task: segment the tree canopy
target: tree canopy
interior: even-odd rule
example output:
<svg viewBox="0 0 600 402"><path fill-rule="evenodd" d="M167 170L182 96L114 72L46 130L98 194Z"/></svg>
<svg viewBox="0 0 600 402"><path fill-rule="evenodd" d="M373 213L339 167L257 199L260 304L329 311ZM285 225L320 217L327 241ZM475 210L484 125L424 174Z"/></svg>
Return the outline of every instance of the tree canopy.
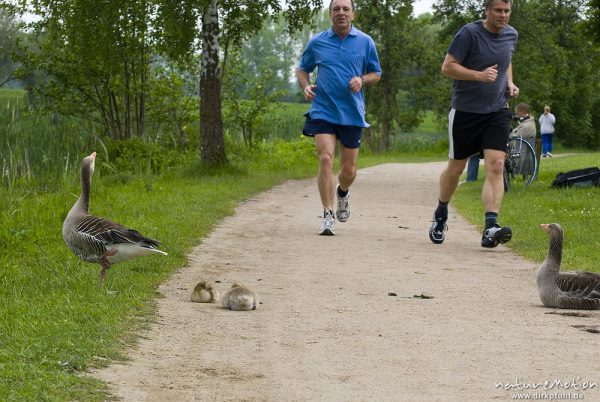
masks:
<svg viewBox="0 0 600 402"><path fill-rule="evenodd" d="M249 143L260 133L257 113L266 111L264 102L273 99L302 101L292 72L301 51L311 34L330 25L329 17L320 0L183 0L116 1L70 0L0 1L0 5L22 13L29 12L40 18L27 24L28 34L13 42L15 22L0 13L0 83L19 64L16 76L25 80L38 105L59 113L80 115L101 122L105 135L118 139L137 137L159 126L176 130L179 144L188 144L185 129L192 119L200 118L199 151L202 160L211 165L226 163L221 96L222 88L227 89L226 104L238 108L239 123L252 128L245 136ZM510 24L519 31L519 40L513 60L514 82L522 89L518 101L528 102L538 115L545 104L550 105L557 116L557 136L568 146L600 147L600 78L598 71L600 32L599 0L514 0ZM396 132L412 130L420 122L425 111L433 111L444 117L450 105L451 81L440 74L440 67L449 44L461 25L483 17L481 0L437 0L434 15L411 16L413 0L355 0L357 15L356 26L375 39L383 70L381 83L366 90L368 119L374 125L368 134L374 148L387 149ZM193 99L197 101L195 113L189 109ZM237 101L248 98L252 104ZM9 49L11 42L21 45Z"/></svg>

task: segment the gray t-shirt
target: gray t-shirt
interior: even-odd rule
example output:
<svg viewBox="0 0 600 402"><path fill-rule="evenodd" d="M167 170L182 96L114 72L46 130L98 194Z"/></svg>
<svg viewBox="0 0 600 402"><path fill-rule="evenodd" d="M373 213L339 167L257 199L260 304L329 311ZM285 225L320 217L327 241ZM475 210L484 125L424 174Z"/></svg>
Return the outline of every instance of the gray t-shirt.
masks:
<svg viewBox="0 0 600 402"><path fill-rule="evenodd" d="M483 19L466 25L459 30L449 48L448 53L458 60L463 67L478 71L482 71L491 66L498 64L498 77L494 83L486 83L479 81L454 80L452 96L452 107L457 110L474 113L491 113L507 107L507 90L508 80L507 73L518 38L517 30L508 25L498 34L489 31L483 27Z"/></svg>

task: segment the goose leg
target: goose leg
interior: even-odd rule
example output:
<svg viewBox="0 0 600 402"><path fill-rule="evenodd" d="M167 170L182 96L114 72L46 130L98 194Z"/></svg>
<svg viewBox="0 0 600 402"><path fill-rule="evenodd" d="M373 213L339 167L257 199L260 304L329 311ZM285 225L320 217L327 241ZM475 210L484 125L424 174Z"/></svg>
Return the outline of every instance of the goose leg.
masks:
<svg viewBox="0 0 600 402"><path fill-rule="evenodd" d="M100 257L99 262L102 267L100 273L99 286L102 286L106 275L107 270L111 267L111 264L106 257L114 255L118 252L116 251L118 250L114 249L106 252Z"/></svg>
<svg viewBox="0 0 600 402"><path fill-rule="evenodd" d="M105 259L107 258L103 257L100 260L100 264L102 267L99 278L99 286L103 286L103 284L106 274L107 271L110 267L110 263Z"/></svg>

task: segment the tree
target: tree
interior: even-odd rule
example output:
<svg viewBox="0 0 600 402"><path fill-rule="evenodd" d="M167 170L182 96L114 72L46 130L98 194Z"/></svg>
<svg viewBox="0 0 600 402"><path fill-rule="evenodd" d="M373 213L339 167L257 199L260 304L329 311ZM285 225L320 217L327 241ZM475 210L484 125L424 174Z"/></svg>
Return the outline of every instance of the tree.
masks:
<svg viewBox="0 0 600 402"><path fill-rule="evenodd" d="M0 87L14 79L14 72L16 69L16 64L13 60L13 53L15 49L19 32L17 23L12 15L6 10L0 7Z"/></svg>
<svg viewBox="0 0 600 402"><path fill-rule="evenodd" d="M274 100L284 91L275 89L274 84L276 71L265 66L260 66L258 71L247 70L238 51L231 55L228 64L228 74L229 78L225 84L225 97L229 120L234 122L241 131L245 143L250 146L254 145L256 140L263 139L266 133L261 129L264 118Z"/></svg>
<svg viewBox="0 0 600 402"><path fill-rule="evenodd" d="M221 82L223 67L222 63L226 63L228 49L239 47L241 42L260 30L267 16L282 14L288 23L290 32L295 32L310 20L311 16L322 6L322 0L287 0L287 9L283 10L281 0L247 0L243 1L233 0L187 0L181 1L169 0L159 1L158 15L165 30L163 49L171 56L177 58L189 57L193 53L195 41L200 36L202 40L202 62L200 91L201 103L200 109L201 131L200 155L202 160L210 166L226 163L223 127L221 112ZM195 16L202 16L201 32L198 36L195 20ZM223 54L224 60L220 61Z"/></svg>
<svg viewBox="0 0 600 402"><path fill-rule="evenodd" d="M587 17L588 16L587 28L596 43L600 45L600 0L589 0L588 5Z"/></svg>
<svg viewBox="0 0 600 402"><path fill-rule="evenodd" d="M597 68L600 63L600 51L584 34L582 15L584 0L555 1L551 0L521 0L515 4L514 12L511 18L511 23L519 32L519 42L513 60L513 70L516 83L521 88L519 101L525 101L533 106L533 110L541 112L545 104L551 105L553 112L557 115L556 135L564 145L595 148L600 146L600 128L594 121L600 102L600 73Z"/></svg>
<svg viewBox="0 0 600 402"><path fill-rule="evenodd" d="M221 67L219 57L219 42L220 30L218 16L217 0L211 0L203 15L202 24L202 51L200 85L200 159L210 166L222 165L227 161L225 151L222 116L221 111Z"/></svg>
<svg viewBox="0 0 600 402"><path fill-rule="evenodd" d="M32 45L25 44L21 49L20 60L24 66L22 75L30 75L39 70L50 75L49 83L39 84L37 89L52 110L68 114L78 114L93 118L103 124L106 134L113 138L122 139L143 135L150 58L153 53L153 38L148 32L151 25L152 6L149 2L108 0L100 2L93 0L41 0L32 2L20 2L20 13L30 12L41 17L38 21L30 23Z"/></svg>
<svg viewBox="0 0 600 402"><path fill-rule="evenodd" d="M382 69L382 80L375 86L366 88L367 99L366 103L367 111L380 135L376 139L372 129L367 142L372 146L384 150L388 150L394 126L406 131L420 124L420 113L430 107L423 101L427 96L425 89L427 84L431 84L431 77L438 77L427 70L436 56L431 52L436 38L427 27L430 17L422 17L419 21L412 18L412 0L388 0L382 1L365 0L356 2L357 25L370 35L376 43Z"/></svg>

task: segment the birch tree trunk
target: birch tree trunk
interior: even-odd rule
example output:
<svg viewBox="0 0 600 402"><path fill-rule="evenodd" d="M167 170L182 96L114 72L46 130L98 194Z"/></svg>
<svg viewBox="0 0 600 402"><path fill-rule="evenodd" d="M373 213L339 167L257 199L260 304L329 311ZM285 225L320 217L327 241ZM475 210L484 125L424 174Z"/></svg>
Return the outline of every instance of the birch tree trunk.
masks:
<svg viewBox="0 0 600 402"><path fill-rule="evenodd" d="M211 167L227 163L224 145L224 136L221 109L221 76L219 58L219 31L218 12L216 0L211 0L210 4L203 16L202 29L202 58L200 82L200 154L201 160Z"/></svg>

